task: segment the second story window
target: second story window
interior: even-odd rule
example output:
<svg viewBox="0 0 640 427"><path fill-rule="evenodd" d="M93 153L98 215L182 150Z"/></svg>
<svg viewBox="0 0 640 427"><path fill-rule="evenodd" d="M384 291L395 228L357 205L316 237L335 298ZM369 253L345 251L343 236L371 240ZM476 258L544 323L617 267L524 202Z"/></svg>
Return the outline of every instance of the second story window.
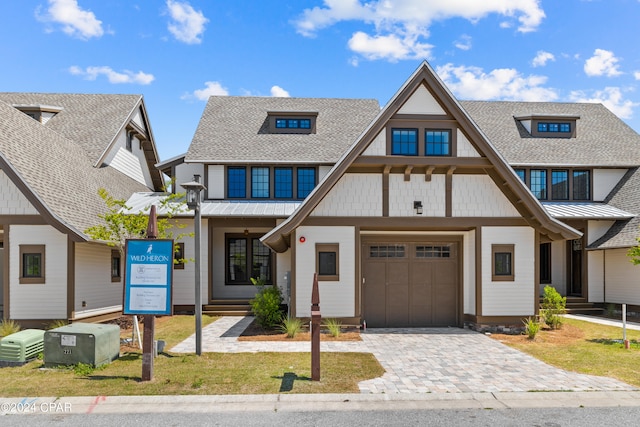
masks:
<svg viewBox="0 0 640 427"><path fill-rule="evenodd" d="M449 130L425 130L425 154L428 156L450 156L451 154L450 146L451 134Z"/></svg>
<svg viewBox="0 0 640 427"><path fill-rule="evenodd" d="M572 175L573 179L573 200L590 200L590 171L586 170L574 170Z"/></svg>
<svg viewBox="0 0 640 427"><path fill-rule="evenodd" d="M565 169L540 169L514 168L515 172L527 185L536 198L540 200L571 201L586 201L591 200L591 170Z"/></svg>
<svg viewBox="0 0 640 427"><path fill-rule="evenodd" d="M418 129L392 129L392 155L409 155L414 156L418 155Z"/></svg>
<svg viewBox="0 0 640 427"><path fill-rule="evenodd" d="M269 166L257 166L248 168L244 166L226 166L226 199L305 199L317 184L317 167Z"/></svg>
<svg viewBox="0 0 640 427"><path fill-rule="evenodd" d="M231 199L240 198L246 198L246 167L228 167L227 172L227 197Z"/></svg>
<svg viewBox="0 0 640 427"><path fill-rule="evenodd" d="M297 169L297 196L300 200L306 198L316 185L316 174L315 168L306 167L302 167Z"/></svg>
<svg viewBox="0 0 640 427"><path fill-rule="evenodd" d="M290 167L274 167L274 194L275 198L280 198L289 199L293 197L293 169Z"/></svg>
<svg viewBox="0 0 640 427"><path fill-rule="evenodd" d="M269 198L270 195L269 192L270 187L269 182L269 178L270 172L268 167L253 167L251 171L252 178L251 179L251 198Z"/></svg>
<svg viewBox="0 0 640 427"><path fill-rule="evenodd" d="M539 169L532 169L530 172L530 189L533 194L539 199L547 199L547 171Z"/></svg>

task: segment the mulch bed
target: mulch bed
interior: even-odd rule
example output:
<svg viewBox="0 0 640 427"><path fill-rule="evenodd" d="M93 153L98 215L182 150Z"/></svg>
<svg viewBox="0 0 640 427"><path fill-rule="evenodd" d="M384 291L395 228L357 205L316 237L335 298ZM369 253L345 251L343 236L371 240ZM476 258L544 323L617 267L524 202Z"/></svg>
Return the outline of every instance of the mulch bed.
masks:
<svg viewBox="0 0 640 427"><path fill-rule="evenodd" d="M305 341L310 342L310 332L306 329L297 334L294 338L288 338L285 333L275 330L263 328L254 320L245 330L238 339L238 341ZM355 327L343 327L341 333L338 337L334 337L325 329L321 329L321 341L361 341L359 329Z"/></svg>

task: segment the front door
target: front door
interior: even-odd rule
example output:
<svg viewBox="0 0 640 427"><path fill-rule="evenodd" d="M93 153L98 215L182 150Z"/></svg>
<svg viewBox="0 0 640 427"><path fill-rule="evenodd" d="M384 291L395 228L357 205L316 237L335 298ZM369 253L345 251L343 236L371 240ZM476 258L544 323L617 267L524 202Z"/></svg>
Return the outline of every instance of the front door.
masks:
<svg viewBox="0 0 640 427"><path fill-rule="evenodd" d="M582 239L577 239L569 241L569 290L568 294L572 296L582 296L583 264L583 248Z"/></svg>

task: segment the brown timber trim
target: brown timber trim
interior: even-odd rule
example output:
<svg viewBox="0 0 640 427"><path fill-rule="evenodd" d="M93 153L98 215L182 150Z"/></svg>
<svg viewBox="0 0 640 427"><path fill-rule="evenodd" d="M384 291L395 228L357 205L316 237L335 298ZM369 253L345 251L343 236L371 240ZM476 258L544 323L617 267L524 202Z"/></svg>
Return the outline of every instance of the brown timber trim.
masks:
<svg viewBox="0 0 640 427"><path fill-rule="evenodd" d="M0 224L4 224L21 225L47 225L47 223L42 216L38 215L0 215Z"/></svg>
<svg viewBox="0 0 640 427"><path fill-rule="evenodd" d="M409 182L410 180L411 172L413 168L413 166L412 165L408 165L405 167L404 176L404 180L405 182Z"/></svg>
<svg viewBox="0 0 640 427"><path fill-rule="evenodd" d="M465 317L465 321L475 323L481 325L485 324L490 325L505 325L522 326L522 320L530 317L530 315L512 316L482 316L466 314Z"/></svg>
<svg viewBox="0 0 640 427"><path fill-rule="evenodd" d="M445 181L445 217L452 217L452 190L453 174L457 166L450 166L447 171Z"/></svg>
<svg viewBox="0 0 640 427"><path fill-rule="evenodd" d="M302 225L311 226L336 226L341 225L358 226L363 230L413 231L420 230L436 230L441 229L445 231L465 231L470 230L476 227L487 226L529 226L526 220L522 218L484 217L389 217L382 218L376 217L318 217L312 216L306 218Z"/></svg>
<svg viewBox="0 0 640 427"><path fill-rule="evenodd" d="M432 176L432 174L435 168L435 166L428 166L425 171L425 182L431 182Z"/></svg>
<svg viewBox="0 0 640 427"><path fill-rule="evenodd" d="M411 156L391 155L389 156L360 156L353 161L352 165L386 165L401 168L407 165L420 166L427 167L433 165L443 167L447 167L453 164L460 167L481 168L490 168L493 166L486 157L481 157L430 156Z"/></svg>
<svg viewBox="0 0 640 427"><path fill-rule="evenodd" d="M66 308L67 315L67 319L71 319L74 317L75 309L75 243L68 235L67 242L67 310Z"/></svg>
<svg viewBox="0 0 640 427"><path fill-rule="evenodd" d="M476 294L475 299L476 311L475 309L476 316L482 316L482 285L483 287L482 278L482 226L478 226L475 230L475 258L476 262L475 269L475 284Z"/></svg>
<svg viewBox="0 0 640 427"><path fill-rule="evenodd" d="M382 205L383 209L382 216L387 218L389 215L389 186L390 176L389 178L390 167L385 167L382 178L382 198L383 196Z"/></svg>

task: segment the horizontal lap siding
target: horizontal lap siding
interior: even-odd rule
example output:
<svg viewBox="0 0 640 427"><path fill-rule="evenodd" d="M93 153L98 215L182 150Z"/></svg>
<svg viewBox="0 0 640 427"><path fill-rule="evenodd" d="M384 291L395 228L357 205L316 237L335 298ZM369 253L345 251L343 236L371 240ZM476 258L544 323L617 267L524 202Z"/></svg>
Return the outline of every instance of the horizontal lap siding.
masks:
<svg viewBox="0 0 640 427"><path fill-rule="evenodd" d="M633 265L627 255L627 249L617 249L613 250L606 250L604 254L605 288L605 302L611 303L640 305L640 281L639 276L640 270L640 266Z"/></svg>
<svg viewBox="0 0 640 427"><path fill-rule="evenodd" d="M10 229L9 241L10 245L10 270L9 274L10 290L10 317L14 319L66 319L67 313L67 236L59 232L52 227L44 225L40 226L22 226L12 225ZM45 245L45 284L19 284L20 264L20 258L19 245Z"/></svg>
<svg viewBox="0 0 640 427"><path fill-rule="evenodd" d="M296 232L297 238L295 243L296 251L296 316L301 317L310 316L311 294L314 273L316 269L315 253L316 243L339 244L339 281L319 281L320 303L320 308L323 317L351 317L355 315L355 231L353 227L314 227L304 226L298 228ZM304 236L305 240L302 244L298 238Z"/></svg>
<svg viewBox="0 0 640 427"><path fill-rule="evenodd" d="M535 234L534 229L527 227L482 227L482 316L534 315L537 296L537 291L535 285ZM514 244L514 266L515 280L511 282L492 282L492 244Z"/></svg>
<svg viewBox="0 0 640 427"><path fill-rule="evenodd" d="M604 302L604 257L605 251L586 251L587 258L589 287L589 302L594 302L599 303Z"/></svg>
<svg viewBox="0 0 640 427"><path fill-rule="evenodd" d="M186 236L182 240L185 247L185 258L190 261L184 264L184 269L174 269L173 277L174 282L173 287L173 304L178 305L185 305L194 304L195 300L195 242L194 237ZM200 267L201 273L201 294L203 303L208 301L208 275L207 271L209 264L207 257L208 251L208 241L207 220L203 219L201 227L201 256ZM188 220L179 220L179 223L186 226L179 230L174 230L175 233L190 233L194 231L194 222L192 218Z"/></svg>
<svg viewBox="0 0 640 427"><path fill-rule="evenodd" d="M123 297L123 281L111 282L111 256L113 248L94 244L76 244L75 253L76 258L75 289L76 290L74 311L92 310L122 305ZM121 274L124 274L124 263L121 264ZM85 307L81 306L83 302L87 303Z"/></svg>

